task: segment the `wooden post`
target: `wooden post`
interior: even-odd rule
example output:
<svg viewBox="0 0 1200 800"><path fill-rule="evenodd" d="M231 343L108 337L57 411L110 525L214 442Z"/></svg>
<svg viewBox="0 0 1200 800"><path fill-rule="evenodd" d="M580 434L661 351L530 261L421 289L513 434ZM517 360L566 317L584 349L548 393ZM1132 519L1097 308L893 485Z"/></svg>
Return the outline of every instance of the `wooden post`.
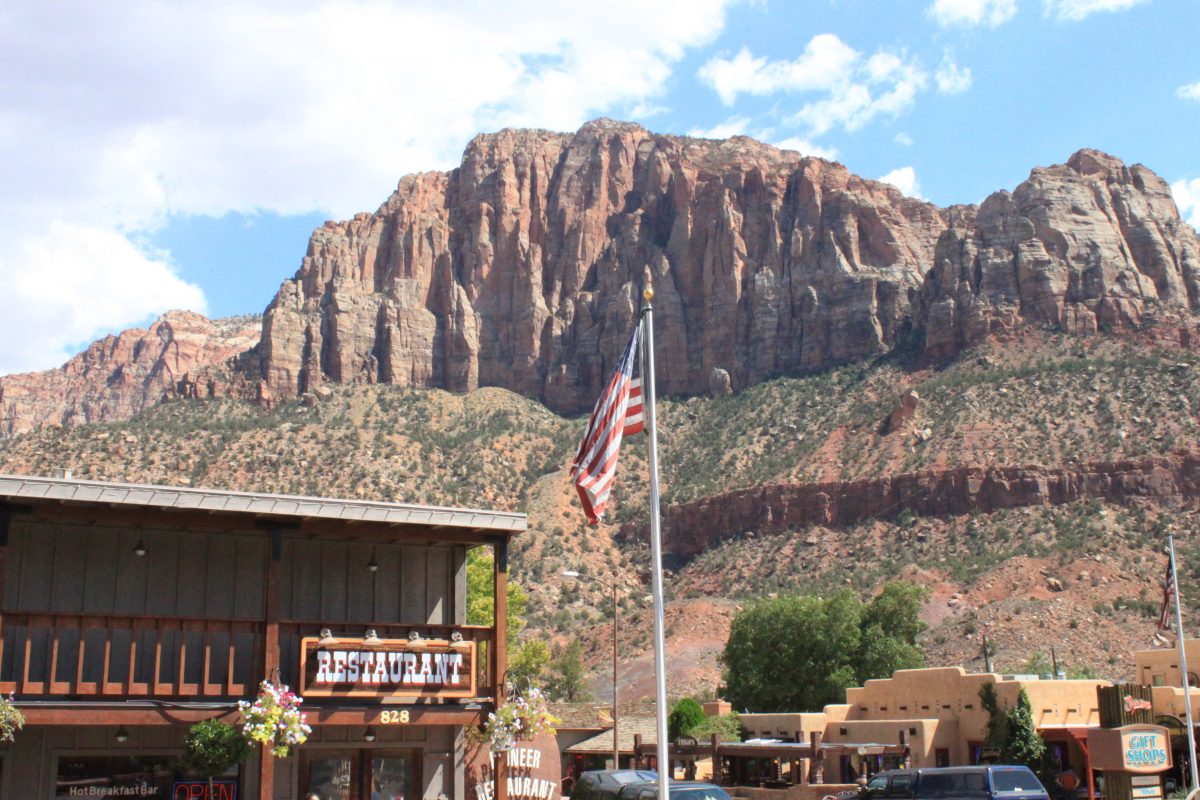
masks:
<svg viewBox="0 0 1200 800"><path fill-rule="evenodd" d="M822 736L821 732L813 730L810 734L810 746L812 757L810 763L809 777L808 784L820 784L824 783L824 772L823 757L820 750L821 746Z"/></svg>
<svg viewBox="0 0 1200 800"><path fill-rule="evenodd" d="M505 701L506 695L507 663L507 615L508 541L504 536L488 537L493 550L493 577L494 607L493 628L494 632L492 670L492 681L497 705ZM494 795L495 800L508 800L507 781L507 753L502 753L495 759L494 778L496 785Z"/></svg>
<svg viewBox="0 0 1200 800"><path fill-rule="evenodd" d="M643 761L641 752L642 742L642 737L640 733L634 733L634 756L633 769L638 770L643 769Z"/></svg>
<svg viewBox="0 0 1200 800"><path fill-rule="evenodd" d="M278 528L271 528L269 536L269 550L265 580L264 593L263 679L272 679L280 665L278 587L282 553L282 531ZM264 745L260 753L259 800L273 800L274 790L274 757Z"/></svg>
<svg viewBox="0 0 1200 800"><path fill-rule="evenodd" d="M714 732L710 737L710 745L712 769L712 782L718 785L723 785L722 782L723 771L719 753L719 736Z"/></svg>

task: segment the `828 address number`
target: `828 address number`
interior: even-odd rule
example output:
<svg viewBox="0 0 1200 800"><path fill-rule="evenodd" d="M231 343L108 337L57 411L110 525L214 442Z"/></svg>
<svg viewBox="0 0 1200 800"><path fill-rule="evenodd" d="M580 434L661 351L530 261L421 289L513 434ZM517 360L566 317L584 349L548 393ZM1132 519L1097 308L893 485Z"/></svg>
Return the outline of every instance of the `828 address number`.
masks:
<svg viewBox="0 0 1200 800"><path fill-rule="evenodd" d="M381 714L380 720L381 724L408 724L410 721L410 714L409 710L404 709L402 710L384 710Z"/></svg>

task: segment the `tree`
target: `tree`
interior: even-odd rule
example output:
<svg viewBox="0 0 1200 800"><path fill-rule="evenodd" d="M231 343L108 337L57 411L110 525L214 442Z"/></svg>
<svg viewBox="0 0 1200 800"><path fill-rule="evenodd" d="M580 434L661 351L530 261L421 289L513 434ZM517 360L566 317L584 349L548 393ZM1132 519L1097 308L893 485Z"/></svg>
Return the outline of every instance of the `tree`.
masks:
<svg viewBox="0 0 1200 800"><path fill-rule="evenodd" d="M1045 754L1045 741L1037 732L1032 717L1031 704L1025 690L1021 689L1018 696L1018 702L1014 708L1007 712L1006 737L1000 749L1001 763L1012 764L1023 764L1035 771L1042 770Z"/></svg>
<svg viewBox="0 0 1200 800"><path fill-rule="evenodd" d="M742 741L743 735L739 716L736 711L729 714L717 716L706 716L701 722L691 729L690 735L702 741L708 740L711 735L715 733L721 742L737 742Z"/></svg>
<svg viewBox="0 0 1200 800"><path fill-rule="evenodd" d="M914 642L924 627L918 615L928 590L910 583L891 583L866 607L849 589L825 598L810 596L787 596L759 601L736 614L722 658L726 669L724 696L735 708L756 711L819 711L826 704L844 702L846 688L866 680L888 676L897 669L922 666L923 654Z"/></svg>
<svg viewBox="0 0 1200 800"><path fill-rule="evenodd" d="M999 708L993 684L986 684L980 688L981 705L989 713L988 732L988 745L998 750L1000 763L1025 765L1036 772L1044 772L1046 752L1045 741L1037 732L1033 721L1030 701L1024 689L1020 690L1015 708L1005 710Z"/></svg>
<svg viewBox="0 0 1200 800"><path fill-rule="evenodd" d="M184 761L188 769L208 780L208 797L213 797L213 777L222 774L231 767L245 760L251 752L250 744L234 726L213 718L192 725L185 739L185 750Z"/></svg>
<svg viewBox="0 0 1200 800"><path fill-rule="evenodd" d="M468 625L492 625L494 612L493 579L494 557L490 549L479 547L467 551L467 606L466 620ZM528 595L516 581L509 580L507 584L507 623L509 648L513 647L517 636L526 624L524 618L528 605Z"/></svg>
<svg viewBox="0 0 1200 800"><path fill-rule="evenodd" d="M582 660L582 647L579 641L575 640L562 649L551 663L551 673L547 679L547 694L561 702L588 702L593 698L585 681Z"/></svg>
<svg viewBox="0 0 1200 800"><path fill-rule="evenodd" d="M705 719L705 714L700 704L694 698L686 697L678 701L671 710L668 719L668 738L674 740L681 736L692 735L692 730Z"/></svg>
<svg viewBox="0 0 1200 800"><path fill-rule="evenodd" d="M520 644L510 657L508 674L510 682L519 691L523 691L531 687L540 687L544 680L543 674L552 657L547 643L539 639L531 639Z"/></svg>

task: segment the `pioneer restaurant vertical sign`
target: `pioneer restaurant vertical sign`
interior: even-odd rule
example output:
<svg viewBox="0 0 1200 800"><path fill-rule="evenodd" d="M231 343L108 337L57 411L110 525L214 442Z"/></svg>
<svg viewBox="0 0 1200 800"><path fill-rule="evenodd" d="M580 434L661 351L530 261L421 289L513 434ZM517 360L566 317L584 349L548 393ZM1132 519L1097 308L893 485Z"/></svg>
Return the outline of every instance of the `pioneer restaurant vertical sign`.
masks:
<svg viewBox="0 0 1200 800"><path fill-rule="evenodd" d="M321 640L314 637L302 639L301 656L302 694L309 696L385 697L402 696L465 698L475 696L476 647L474 642L431 640L378 640L377 644L366 644L360 639Z"/></svg>

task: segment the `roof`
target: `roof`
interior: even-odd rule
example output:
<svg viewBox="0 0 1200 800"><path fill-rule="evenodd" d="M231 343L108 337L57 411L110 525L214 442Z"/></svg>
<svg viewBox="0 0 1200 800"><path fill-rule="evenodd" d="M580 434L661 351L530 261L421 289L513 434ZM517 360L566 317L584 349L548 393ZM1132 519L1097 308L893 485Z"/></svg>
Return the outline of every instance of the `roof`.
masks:
<svg viewBox="0 0 1200 800"><path fill-rule="evenodd" d="M521 513L452 508L383 502L152 485L113 483L108 482L0 474L0 500L100 505L125 508L232 513L264 517L330 520L387 524L401 524L483 529L500 533L516 533L527 529L527 516Z"/></svg>
<svg viewBox="0 0 1200 800"><path fill-rule="evenodd" d="M657 741L656 717L633 717L621 716L618 720L618 744L621 752L633 753L635 735L640 735L643 743L652 743ZM613 749L612 729L610 728L565 749L569 753L612 753Z"/></svg>
<svg viewBox="0 0 1200 800"><path fill-rule="evenodd" d="M609 706L592 703L549 703L548 708L549 712L560 721L554 726L560 730L599 730L611 729L612 723L611 710Z"/></svg>

